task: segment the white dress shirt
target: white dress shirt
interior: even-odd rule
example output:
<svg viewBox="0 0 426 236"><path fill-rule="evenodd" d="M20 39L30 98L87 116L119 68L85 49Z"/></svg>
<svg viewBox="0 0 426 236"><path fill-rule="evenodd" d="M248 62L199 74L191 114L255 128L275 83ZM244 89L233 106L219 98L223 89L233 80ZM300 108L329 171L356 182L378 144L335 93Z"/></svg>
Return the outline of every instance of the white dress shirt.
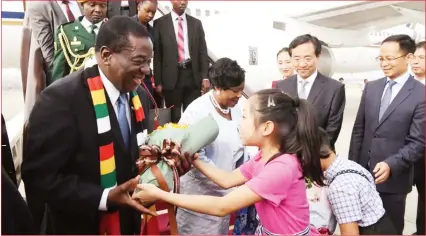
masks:
<svg viewBox="0 0 426 236"><path fill-rule="evenodd" d="M392 90L391 99L389 104L390 104L399 92L406 82L410 76L410 74L411 73L407 72L394 79L394 81L397 83L393 85ZM382 99L383 101L383 97L389 85L389 83L386 83L386 85L383 91L382 95ZM391 80L389 79L391 78L387 78L387 81Z"/></svg>
<svg viewBox="0 0 426 236"><path fill-rule="evenodd" d="M128 0L121 0L121 7L128 7L129 5L129 4Z"/></svg>
<svg viewBox="0 0 426 236"><path fill-rule="evenodd" d="M416 79L425 85L425 78L424 77L422 78L416 78Z"/></svg>
<svg viewBox="0 0 426 236"><path fill-rule="evenodd" d="M188 40L188 29L187 24L186 13L185 13L181 15L182 19L183 32L184 38L184 58L185 60L190 59L189 47ZM179 15L177 15L172 9L171 14L171 16L175 32L176 38L177 40L178 36L178 25L179 21L178 19Z"/></svg>
<svg viewBox="0 0 426 236"><path fill-rule="evenodd" d="M85 29L86 29L88 33L91 33L92 27L91 29L92 23L85 17L84 16L81 22L81 23ZM104 21L102 21L95 24L97 26L94 30L96 34L97 35L99 31L99 29L101 26L103 22Z"/></svg>
<svg viewBox="0 0 426 236"><path fill-rule="evenodd" d="M73 13L74 18L76 19L82 15L81 12L80 8L77 2L73 0L70 0L68 4L72 13ZM63 3L62 0L57 0L57 2L61 9L67 20L70 21L68 17L67 11L66 8L66 4Z"/></svg>
<svg viewBox="0 0 426 236"><path fill-rule="evenodd" d="M302 81L304 80L309 82L305 85L305 90L306 100L308 97L313 84L314 83L316 78L318 74L318 72L316 69L315 72L306 79L301 78L300 75L297 74L297 83L298 95L300 90L301 92L302 86L301 80Z"/></svg>
<svg viewBox="0 0 426 236"><path fill-rule="evenodd" d="M115 114L118 120L118 113L117 100L119 99L120 93L118 89L114 86L101 70L99 67L99 70L100 76L106 92L108 96L109 97L115 112ZM99 207L99 210L103 211L107 211L107 198L110 190L116 187L112 187L104 190L101 199ZM130 116L130 108L128 104L128 101L126 99L126 115L130 129L131 131L130 121L131 123ZM129 96L129 94L126 95Z"/></svg>

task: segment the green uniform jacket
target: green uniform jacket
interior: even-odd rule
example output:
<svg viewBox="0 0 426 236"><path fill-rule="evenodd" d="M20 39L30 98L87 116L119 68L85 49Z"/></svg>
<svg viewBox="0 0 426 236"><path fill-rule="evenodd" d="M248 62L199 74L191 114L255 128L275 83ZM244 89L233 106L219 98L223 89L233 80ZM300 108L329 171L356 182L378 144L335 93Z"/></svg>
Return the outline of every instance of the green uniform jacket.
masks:
<svg viewBox="0 0 426 236"><path fill-rule="evenodd" d="M95 37L89 32L86 29L81 23L82 17L74 21L63 24L58 27L57 33L55 37L55 49L53 65L52 80L55 81L79 69L78 67L83 66L82 63L94 56ZM85 57L79 58L76 56L83 56ZM61 39L64 42L61 45ZM69 62L67 59L68 56ZM74 70L71 69L74 67Z"/></svg>

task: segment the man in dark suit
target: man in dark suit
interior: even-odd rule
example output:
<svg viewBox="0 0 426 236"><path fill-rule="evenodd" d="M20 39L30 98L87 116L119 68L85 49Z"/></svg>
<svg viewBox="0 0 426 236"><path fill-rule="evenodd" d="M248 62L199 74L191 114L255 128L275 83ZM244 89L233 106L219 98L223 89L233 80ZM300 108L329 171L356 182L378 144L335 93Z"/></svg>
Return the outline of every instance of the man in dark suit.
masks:
<svg viewBox="0 0 426 236"><path fill-rule="evenodd" d="M423 156L414 166L414 184L416 187L418 194L417 214L416 221L417 235L425 235L425 160ZM413 57L411 61L411 67L415 78L422 83L425 84L425 42L423 41L416 44L416 50Z"/></svg>
<svg viewBox="0 0 426 236"><path fill-rule="evenodd" d="M297 74L290 77L288 79L277 82L276 87L289 94L294 97L298 96L309 101L314 107L316 111L317 124L324 129L328 134L330 138L330 143L334 151L334 145L339 135L341 129L343 118L343 114L345 106L345 89L343 84L335 80L321 74L317 69L318 57L320 56L322 47L320 42L316 37L307 34L295 38L290 44L289 49L289 53L295 64L295 69Z"/></svg>
<svg viewBox="0 0 426 236"><path fill-rule="evenodd" d="M156 91L164 95L167 108L173 106L172 111L172 122L178 122L181 116L181 109L185 110L190 103L201 95L201 91L205 93L210 86L209 80L206 79L208 67L208 60L207 49L204 32L201 21L185 13L188 1L186 0L172 0L173 9L172 12L154 21L154 72Z"/></svg>
<svg viewBox="0 0 426 236"><path fill-rule="evenodd" d="M109 0L108 3L108 12L107 16L109 19L116 16L129 16L131 17L137 14L137 0Z"/></svg>
<svg viewBox="0 0 426 236"><path fill-rule="evenodd" d="M138 146L144 143L143 131L148 126L145 117L149 117L149 100L145 91L139 86L143 78L149 71L149 63L152 57L152 47L147 29L128 17L114 17L100 28L95 48L97 65L68 75L53 84L42 92L34 107L28 122L28 134L25 146L25 156L22 168L23 179L28 188L37 192L47 203L46 219L49 227L48 233L57 234L138 234L140 230L141 213L150 212L130 196L139 180L135 177L138 173L136 162L139 156Z"/></svg>
<svg viewBox="0 0 426 236"><path fill-rule="evenodd" d="M370 170L376 181L377 187L383 202L385 210L389 215L399 234L403 233L406 196L412 190L413 176L413 164L424 156L424 125L425 119L424 115L425 95L424 86L410 75L408 71L408 64L416 48L415 43L408 35L393 35L383 41L380 50L380 54L377 58L386 77L367 83L363 92L358 112L353 129L349 153L349 158Z"/></svg>
<svg viewBox="0 0 426 236"><path fill-rule="evenodd" d="M2 113L1 118L1 129L2 133L1 142L2 147L1 152L2 165L4 169L9 176L11 181L15 184L16 187L18 187L17 182L16 172L10 145L7 130L6 123Z"/></svg>

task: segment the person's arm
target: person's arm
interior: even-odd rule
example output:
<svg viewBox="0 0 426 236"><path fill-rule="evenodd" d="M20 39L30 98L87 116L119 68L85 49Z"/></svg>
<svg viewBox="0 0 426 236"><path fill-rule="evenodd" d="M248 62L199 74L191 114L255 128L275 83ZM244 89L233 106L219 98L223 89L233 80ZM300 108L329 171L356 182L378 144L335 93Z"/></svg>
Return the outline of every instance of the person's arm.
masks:
<svg viewBox="0 0 426 236"><path fill-rule="evenodd" d="M53 63L54 49L54 33L52 30L52 26L53 22L49 22L49 20L45 14L43 14L45 11L44 6L45 2L40 2L33 5L28 9L29 21L29 25L31 29L35 39L37 39L38 45L40 46L43 57L45 61L48 66L49 73L51 73Z"/></svg>
<svg viewBox="0 0 426 236"><path fill-rule="evenodd" d="M339 226L342 235L358 235L359 233L358 223L362 218L362 212L360 200L360 195L358 183L354 183L349 180L342 181L342 179L336 179L329 188L328 195L328 200L333 213Z"/></svg>
<svg viewBox="0 0 426 236"><path fill-rule="evenodd" d="M339 223L340 233L342 235L359 235L359 227L357 222L350 222L352 223L340 224Z"/></svg>
<svg viewBox="0 0 426 236"><path fill-rule="evenodd" d="M134 198L138 198L142 202L152 202L156 200L161 200L182 208L205 214L217 216L225 216L239 209L252 205L257 202L264 200L269 201L277 207L285 197L289 194L289 189L296 177L301 175L296 166L284 161L274 161L267 164L264 169L257 176L253 176L246 184L237 188L233 191L223 197L175 194L163 191L151 184L142 184L137 187L142 190L135 194ZM249 175L252 173L242 173Z"/></svg>
<svg viewBox="0 0 426 236"><path fill-rule="evenodd" d="M48 204L57 210L62 210L70 212L78 212L94 218L99 210L101 199L104 189L98 185L81 179L77 174L67 171L76 160L78 147L80 141L75 117L71 107L71 101L74 95L67 92L67 88L60 88L56 87L55 89L45 89L36 102L29 118L28 125L27 138L24 147L24 156L22 166L22 177L25 184L32 189L37 189L42 199L45 199Z"/></svg>
<svg viewBox="0 0 426 236"><path fill-rule="evenodd" d="M205 214L221 217L228 215L231 213L243 208L254 204L264 199L249 188L249 187L244 185L240 187L228 194L223 197L208 196L198 195L192 195L176 194L163 191L159 189L156 189L155 193L155 198L169 203L178 207Z"/></svg>
<svg viewBox="0 0 426 236"><path fill-rule="evenodd" d="M198 29L199 35L199 46L200 44L199 51L199 59L200 69L201 79L206 79L209 66L208 55L206 42L205 38L205 34L201 21L199 21L199 31Z"/></svg>
<svg viewBox="0 0 426 236"><path fill-rule="evenodd" d="M194 160L193 165L198 169L205 175L215 183L222 188L227 189L237 186L239 186L247 182L247 178L242 174L240 168L236 169L235 170L231 172L222 170L213 165L207 163L202 160L196 159L198 160Z"/></svg>
<svg viewBox="0 0 426 236"><path fill-rule="evenodd" d="M343 115L346 101L345 90L345 86L342 84L338 90L336 92L332 100L330 109L331 108L327 123L326 131L330 138L330 143L332 146L336 142L340 132L342 125L343 119Z"/></svg>
<svg viewBox="0 0 426 236"><path fill-rule="evenodd" d="M424 130L425 116L424 112L425 106L425 102L424 100L416 106L413 116L408 136L406 138L406 145L400 149L397 153L387 158L384 162L388 164L393 175L397 175L409 168L418 160L424 157L425 140Z"/></svg>
<svg viewBox="0 0 426 236"><path fill-rule="evenodd" d="M364 136L365 124L365 102L367 90L367 86L366 86L362 94L361 99L356 117L353 128L350 143L349 154L348 159L356 162L359 163L360 157L361 146L363 141Z"/></svg>

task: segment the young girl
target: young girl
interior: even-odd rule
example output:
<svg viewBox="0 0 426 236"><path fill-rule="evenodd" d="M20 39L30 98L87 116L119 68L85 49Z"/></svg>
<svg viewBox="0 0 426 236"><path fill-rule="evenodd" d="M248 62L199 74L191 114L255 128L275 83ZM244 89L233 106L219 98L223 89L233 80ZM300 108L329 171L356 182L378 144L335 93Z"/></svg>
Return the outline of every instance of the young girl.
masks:
<svg viewBox="0 0 426 236"><path fill-rule="evenodd" d="M194 166L218 185L226 189L242 185L223 197L175 194L163 191L154 185L144 184L137 187L143 190L133 196L144 202L151 202L157 200L164 201L179 207L206 214L217 216L225 216L242 208L255 204L260 222L255 234L285 234L306 235L310 233L309 220L309 206L307 201L304 175L320 185L323 185L320 161L320 140L312 108L303 100L294 100L287 95L276 89L261 90L249 98L244 108L240 135L244 146L258 146L261 150L256 156L237 169L231 172L224 171L197 159L193 162Z"/></svg>

